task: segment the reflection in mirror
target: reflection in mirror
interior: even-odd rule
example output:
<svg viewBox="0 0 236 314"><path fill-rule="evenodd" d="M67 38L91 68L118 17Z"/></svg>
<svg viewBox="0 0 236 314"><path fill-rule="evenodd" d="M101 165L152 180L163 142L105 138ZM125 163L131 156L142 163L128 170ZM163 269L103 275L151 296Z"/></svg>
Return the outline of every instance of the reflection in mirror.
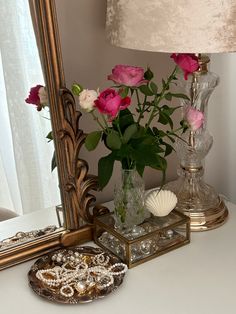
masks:
<svg viewBox="0 0 236 314"><path fill-rule="evenodd" d="M38 111L36 106L24 103L31 87L39 84L44 85L43 75L32 22L28 0L0 0L0 87L1 101L0 110L0 122L1 128L0 139L0 240L11 237L18 231L28 232L34 230L43 229L50 225L58 225L55 206L61 203L58 183L57 170L51 171L51 162L54 150L53 141L49 143L46 137L51 130L49 109ZM43 235L44 231L40 231L39 235Z"/></svg>

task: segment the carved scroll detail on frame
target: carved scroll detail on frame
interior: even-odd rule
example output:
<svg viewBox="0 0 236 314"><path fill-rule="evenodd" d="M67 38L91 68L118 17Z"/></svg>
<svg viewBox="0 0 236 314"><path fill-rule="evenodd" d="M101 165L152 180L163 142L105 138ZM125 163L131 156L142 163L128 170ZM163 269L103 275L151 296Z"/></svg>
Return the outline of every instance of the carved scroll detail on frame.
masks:
<svg viewBox="0 0 236 314"><path fill-rule="evenodd" d="M75 110L75 101L73 96L69 90L65 88L60 90L60 94L62 101L62 107L60 111L62 115L62 128L57 133L58 137L63 145L65 153L65 163L67 176L66 177L61 188L68 194L68 198L71 202L71 207L73 210L73 220L75 229L79 228L79 218L82 218L85 222L92 223L93 221L93 215L90 213L89 208L92 202L96 200L94 196L89 193L90 190L97 190L97 177L93 175L88 175L88 164L86 161L79 158L79 153L86 136L79 127L79 122L81 115L81 113Z"/></svg>

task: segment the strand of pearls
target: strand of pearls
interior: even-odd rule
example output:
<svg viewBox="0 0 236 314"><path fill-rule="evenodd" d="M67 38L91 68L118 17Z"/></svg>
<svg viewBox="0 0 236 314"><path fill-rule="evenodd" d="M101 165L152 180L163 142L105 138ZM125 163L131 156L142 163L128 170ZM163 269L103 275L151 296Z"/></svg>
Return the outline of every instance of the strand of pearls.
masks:
<svg viewBox="0 0 236 314"><path fill-rule="evenodd" d="M110 267L109 267L108 271L111 275L116 276L120 275L125 273L128 269L127 265L126 265L122 263L116 263L114 264ZM112 270L116 270L114 269L118 268L120 267L122 268L123 266L123 269L119 271L113 271L112 273Z"/></svg>
<svg viewBox="0 0 236 314"><path fill-rule="evenodd" d="M65 255L62 250L52 255L52 261L55 261L59 263L64 262L62 263L68 262L72 262L77 263L81 262L82 256L82 254L78 253L79 252L69 250Z"/></svg>
<svg viewBox="0 0 236 314"><path fill-rule="evenodd" d="M93 264L98 265L104 266L108 265L110 259L109 256L107 256L105 257L104 253L100 253L102 254L98 254L96 255L92 258Z"/></svg>
<svg viewBox="0 0 236 314"><path fill-rule="evenodd" d="M128 270L127 265L120 263L116 263L107 268L106 267L110 261L109 256L105 256L104 253L98 254L91 258L92 262L92 266L90 266L82 259L83 255L77 252L69 251L65 256L61 251L52 256L52 260L63 264L48 269L38 270L36 273L36 277L45 284L51 287L60 287L60 294L65 297L69 298L74 295L75 290L77 290L79 295L83 295L87 291L95 286L100 290L102 290L114 284L114 276L118 276L123 274Z"/></svg>

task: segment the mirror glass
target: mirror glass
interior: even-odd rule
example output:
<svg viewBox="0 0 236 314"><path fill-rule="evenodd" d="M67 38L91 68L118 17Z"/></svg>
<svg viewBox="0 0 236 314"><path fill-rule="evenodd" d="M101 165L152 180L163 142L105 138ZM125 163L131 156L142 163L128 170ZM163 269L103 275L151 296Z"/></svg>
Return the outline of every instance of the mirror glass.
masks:
<svg viewBox="0 0 236 314"><path fill-rule="evenodd" d="M31 18L31 9L27 0L0 0L0 93L1 97L0 114L0 123L1 127L0 138L0 241L12 236L18 231L28 232L32 230L42 229L50 225L59 226L55 207L61 203L58 183L57 168L52 171L51 166L54 151L53 140L49 141L47 136L51 130L50 115L48 105L42 111L37 111L37 106L25 102L31 88L39 84L44 86L42 66L38 49L39 39L35 37L34 22ZM0 250L4 248L0 242Z"/></svg>

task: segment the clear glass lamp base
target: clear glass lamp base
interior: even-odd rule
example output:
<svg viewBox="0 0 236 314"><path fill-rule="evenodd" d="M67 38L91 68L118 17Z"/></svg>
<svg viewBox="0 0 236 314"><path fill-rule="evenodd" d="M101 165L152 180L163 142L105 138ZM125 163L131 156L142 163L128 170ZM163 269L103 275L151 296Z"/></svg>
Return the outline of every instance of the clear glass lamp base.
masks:
<svg viewBox="0 0 236 314"><path fill-rule="evenodd" d="M199 69L188 76L187 81L181 76L178 82L179 87L184 94L188 96L188 99L182 99L183 117L185 120L188 115L193 121L202 114L203 120L202 125L198 127L189 121L189 128L181 135L181 139L176 139L175 147L179 161L178 179L167 184L164 188L172 191L177 195L178 201L176 209L190 217L190 227L191 231L203 231L216 228L223 224L226 220L228 215L228 211L224 202L218 195L213 188L204 182L203 177L204 170L203 169L204 160L212 146L213 142L213 138L207 129L207 108L209 99L212 92L219 82L219 77L215 74L207 70L207 64L210 59L206 56L198 55Z"/></svg>
<svg viewBox="0 0 236 314"><path fill-rule="evenodd" d="M206 184L202 179L201 174L198 172L192 173L191 170L186 170L180 169L178 174L183 173L177 180L170 182L164 186L164 189L169 190L173 192L177 195L178 201L176 208L178 210L189 217L190 217L190 227L191 231L204 231L216 228L224 224L228 216L228 210L224 202L210 185Z"/></svg>

